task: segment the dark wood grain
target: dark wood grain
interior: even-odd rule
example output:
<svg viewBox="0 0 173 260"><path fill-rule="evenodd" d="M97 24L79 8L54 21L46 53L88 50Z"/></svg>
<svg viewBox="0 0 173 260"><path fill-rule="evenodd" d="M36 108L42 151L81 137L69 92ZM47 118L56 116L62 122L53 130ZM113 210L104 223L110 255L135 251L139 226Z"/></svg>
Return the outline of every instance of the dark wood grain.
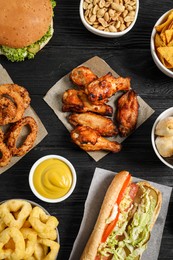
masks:
<svg viewBox="0 0 173 260"><path fill-rule="evenodd" d="M29 199L39 203L44 207L52 214L58 217L60 223L59 228L61 247L58 259L63 260L67 260L69 256L80 225L83 214L84 205L93 175L95 168L98 167L114 171L119 171L123 169L129 170L134 176L157 182L164 185L173 186L173 170L162 164L156 156L152 148L150 135L152 126L157 116L163 111L173 105L173 80L160 72L155 65L152 59L150 51L150 37L153 26L158 18L165 12L172 8L172 0L158 1L150 0L140 1L139 15L134 28L126 35L120 38L110 39L102 38L92 34L85 29L80 21L79 12L79 0L64 0L62 1L57 1L57 6L55 10L54 25L55 32L53 38L49 43L34 59L19 63L14 63L10 62L4 57L0 57L0 62L6 69L15 83L23 85L29 90L32 100L32 106L40 117L49 134L37 147L30 152L12 168L0 176L1 189L0 190L0 199L20 198ZM106 61L119 75L126 76L130 76L132 80L132 86L136 91L156 112L134 133L124 141L122 151L117 154L109 154L98 162L96 162L83 151L72 144L67 130L44 101L43 97L54 83L77 66L95 55L97 55ZM77 185L75 190L71 197L65 201L58 204L51 204L45 203L37 199L32 193L29 187L28 180L28 173L33 163L39 158L48 154L58 154L64 156L70 160L75 167L77 172ZM173 197L171 197L159 255L159 260L173 260Z"/></svg>

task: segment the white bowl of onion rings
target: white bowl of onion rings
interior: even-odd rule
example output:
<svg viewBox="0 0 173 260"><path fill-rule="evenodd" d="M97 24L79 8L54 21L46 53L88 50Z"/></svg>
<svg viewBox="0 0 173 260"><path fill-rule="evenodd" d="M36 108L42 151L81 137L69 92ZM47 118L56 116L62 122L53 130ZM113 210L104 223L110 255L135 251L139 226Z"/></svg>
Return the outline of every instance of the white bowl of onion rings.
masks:
<svg viewBox="0 0 173 260"><path fill-rule="evenodd" d="M29 176L29 184L32 191L36 197L43 201L50 203L55 203L60 202L68 198L72 193L75 188L76 184L76 172L73 166L70 161L63 157L58 155L47 155L42 157L34 163L30 171Z"/></svg>
<svg viewBox="0 0 173 260"><path fill-rule="evenodd" d="M2 256L6 259L32 259L30 258L38 259L42 259L46 257L50 259L55 259L57 258L60 246L59 243L59 235L57 227L59 222L55 216L51 216L43 207L33 201L21 199L12 199L0 202L0 240L3 245L0 254L0 259Z"/></svg>

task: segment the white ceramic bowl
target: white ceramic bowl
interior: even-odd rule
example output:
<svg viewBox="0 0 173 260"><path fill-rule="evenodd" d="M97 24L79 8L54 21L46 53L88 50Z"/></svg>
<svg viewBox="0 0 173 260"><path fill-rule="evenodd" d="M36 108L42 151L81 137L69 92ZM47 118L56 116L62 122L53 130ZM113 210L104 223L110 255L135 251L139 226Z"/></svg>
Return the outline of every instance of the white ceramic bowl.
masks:
<svg viewBox="0 0 173 260"><path fill-rule="evenodd" d="M162 63L158 57L156 51L154 41L155 36L156 32L155 26L156 26L162 23L167 17L171 10L168 11L161 16L157 21L154 26L151 34L150 44L151 54L154 61L157 67L166 75L172 78L173 78L173 70L166 68Z"/></svg>
<svg viewBox="0 0 173 260"><path fill-rule="evenodd" d="M57 203L62 201L68 198L72 193L76 185L77 178L76 176L76 172L72 164L65 158L61 156L55 155L48 155L43 157L42 157L35 162L32 167L29 174L29 184L31 189L35 196L39 198L41 200L50 203ZM39 193L38 192L35 188L33 182L33 177L35 170L39 164L48 159L57 159L65 163L69 168L71 172L72 176L72 184L68 192L62 197L54 199L50 199L43 196Z"/></svg>
<svg viewBox="0 0 173 260"><path fill-rule="evenodd" d="M173 107L170 108L161 113L155 121L152 128L151 135L151 140L153 148L158 158L167 166L173 169L173 159L172 157L166 158L162 157L159 153L156 146L155 141L156 138L155 131L156 126L160 120L161 120L168 117L173 116Z"/></svg>
<svg viewBox="0 0 173 260"><path fill-rule="evenodd" d="M139 0L136 0L136 10L135 17L133 21L129 27L122 31L118 32L107 32L100 30L96 29L85 20L84 13L83 4L84 0L80 0L80 4L79 11L81 20L83 24L86 28L87 29L94 34L96 34L96 35L108 38L115 38L120 37L124 35L130 31L133 27L137 19L139 10Z"/></svg>

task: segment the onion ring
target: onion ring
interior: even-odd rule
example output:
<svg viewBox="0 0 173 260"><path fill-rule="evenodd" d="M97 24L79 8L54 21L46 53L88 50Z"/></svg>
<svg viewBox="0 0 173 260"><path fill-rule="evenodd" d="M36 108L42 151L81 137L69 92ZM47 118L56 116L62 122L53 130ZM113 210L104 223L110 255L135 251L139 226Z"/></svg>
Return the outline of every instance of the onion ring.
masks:
<svg viewBox="0 0 173 260"><path fill-rule="evenodd" d="M33 230L30 228L21 228L20 230L23 236L25 243L25 248L24 259L28 259L33 255L35 247L35 245L37 241L37 233Z"/></svg>
<svg viewBox="0 0 173 260"><path fill-rule="evenodd" d="M14 102L16 106L16 114L12 121L10 122L15 122L21 119L24 113L25 109L23 103L23 99L18 92L17 92L13 90L9 87L11 85L9 84L3 84L5 85L0 85L0 97L6 96L6 95L10 97L10 98L15 101Z"/></svg>
<svg viewBox="0 0 173 260"><path fill-rule="evenodd" d="M49 248L48 247L43 245L39 243L38 244L38 240L36 244L35 243L34 253L33 255L34 259L44 259L44 258L48 253Z"/></svg>
<svg viewBox="0 0 173 260"><path fill-rule="evenodd" d="M0 141L3 141L4 139L4 133L0 127Z"/></svg>
<svg viewBox="0 0 173 260"><path fill-rule="evenodd" d="M6 145L1 138L2 138L1 136L1 132L0 134L0 151L1 155L0 162L0 167L6 166L10 161L12 156L10 151Z"/></svg>
<svg viewBox="0 0 173 260"><path fill-rule="evenodd" d="M32 210L32 207L30 203L26 201L22 200L10 200L5 202L1 205L0 206L0 216L4 222L8 227L15 227L19 229L21 228L26 220L30 214ZM16 216L16 220L13 214L18 211L19 211L18 215Z"/></svg>
<svg viewBox="0 0 173 260"><path fill-rule="evenodd" d="M29 92L23 87L16 84L5 84L8 85L9 89L13 91L18 92L21 97L22 97L25 110L29 105L31 100L29 94Z"/></svg>
<svg viewBox="0 0 173 260"><path fill-rule="evenodd" d="M4 138L4 134L2 130L1 129L0 127L0 167L6 166L10 161L12 156L11 153L5 143L3 142Z"/></svg>
<svg viewBox="0 0 173 260"><path fill-rule="evenodd" d="M6 227L6 225L1 217L0 218L0 232L2 232Z"/></svg>
<svg viewBox="0 0 173 260"><path fill-rule="evenodd" d="M47 238L53 240L55 240L57 237L57 233L56 228L58 224L58 219L57 221L56 217L48 215L40 208L36 206L37 207L34 207L30 215L29 220L29 221L34 229L37 231L39 237L43 238Z"/></svg>
<svg viewBox="0 0 173 260"><path fill-rule="evenodd" d="M0 125L4 125L10 123L14 118L16 114L16 107L12 100L6 97L1 97L0 100Z"/></svg>
<svg viewBox="0 0 173 260"><path fill-rule="evenodd" d="M56 242L48 239L38 239L38 241L39 243L48 247L49 247L49 252L46 256L46 257L41 260L55 260L57 257L59 250L60 246L59 243Z"/></svg>
<svg viewBox="0 0 173 260"><path fill-rule="evenodd" d="M27 117L21 119L12 126L9 133L7 133L7 145L13 156L21 156L27 153L32 147L34 143L37 136L38 127L36 121L31 117L27 116ZM23 127L28 125L30 128L30 132L27 136L25 140L21 146L17 148L16 146L17 140L18 137Z"/></svg>
<svg viewBox="0 0 173 260"><path fill-rule="evenodd" d="M23 259L25 250L25 244L24 239L22 234L17 228L13 227L11 227L4 229L0 234L0 259L3 259L8 258L12 260L16 260ZM7 249L5 249L5 245L11 238L13 239L15 247L15 248L13 251L11 248Z"/></svg>
<svg viewBox="0 0 173 260"><path fill-rule="evenodd" d="M13 199L3 202L0 206L0 259L17 260L27 259L32 260L36 259L45 260L55 260L58 254L60 246L58 242L53 240L57 238L57 233L55 236L53 231L57 232L58 220L54 217L45 212L44 210L38 206L34 206L28 201L23 200L19 199ZM51 238L42 238L37 230L41 232L43 231L43 237L53 237ZM36 227L32 225L32 220L30 223L31 217ZM25 228L29 223L30 227Z"/></svg>

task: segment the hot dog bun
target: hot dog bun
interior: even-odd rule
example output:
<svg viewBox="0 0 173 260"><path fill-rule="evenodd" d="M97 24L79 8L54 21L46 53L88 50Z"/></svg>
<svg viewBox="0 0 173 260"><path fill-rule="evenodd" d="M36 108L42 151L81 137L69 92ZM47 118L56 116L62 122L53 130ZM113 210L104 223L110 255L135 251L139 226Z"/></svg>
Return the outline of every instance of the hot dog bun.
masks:
<svg viewBox="0 0 173 260"><path fill-rule="evenodd" d="M105 228L105 219L107 219L114 204L122 187L122 184L125 180L126 179L129 172L125 171L123 171L116 175L116 176L111 183L107 191L103 202L100 211L98 218L94 227L94 229L90 237L82 255L81 260L91 260L95 259L95 258L97 251L98 246L101 240L102 235Z"/></svg>
<svg viewBox="0 0 173 260"><path fill-rule="evenodd" d="M106 193L101 207L100 212L93 230L84 250L80 260L95 260L97 253L98 247L101 242L103 234L104 231L106 226L106 222L105 221L109 218L111 210L115 204L115 203L122 188L122 186L130 172L126 171L121 171L115 176L108 189ZM154 197L156 199L157 203L156 207L155 208L154 213L150 227L150 231L151 230L156 220L160 210L162 199L162 197L160 191L156 189L147 182L140 182L140 185L144 186L151 190L150 195ZM130 180L130 184L132 180L132 178L131 177Z"/></svg>

